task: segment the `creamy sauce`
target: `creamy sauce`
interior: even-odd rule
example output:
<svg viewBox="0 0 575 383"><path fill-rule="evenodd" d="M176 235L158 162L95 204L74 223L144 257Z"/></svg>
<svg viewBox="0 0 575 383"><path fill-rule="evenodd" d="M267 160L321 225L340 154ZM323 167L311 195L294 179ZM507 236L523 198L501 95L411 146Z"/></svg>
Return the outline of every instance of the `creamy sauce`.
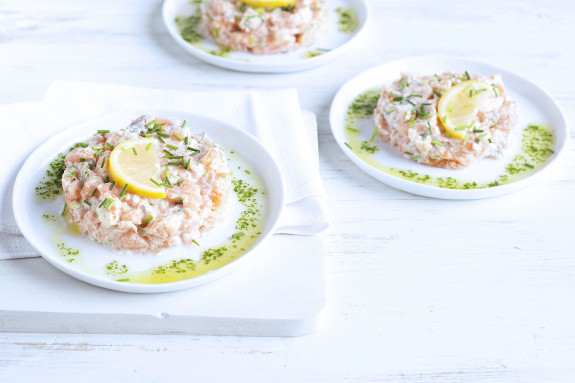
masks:
<svg viewBox="0 0 575 383"><path fill-rule="evenodd" d="M382 144L376 136L376 130L372 115L379 97L380 89L372 89L358 96L350 105L346 114L345 127L346 146L361 159L370 165L386 173L411 181L431 186L453 189L478 189L497 186L514 182L536 172L544 166L549 158L554 152L555 140L552 127L544 123L534 123L530 124L522 130L520 152L507 164L504 172L488 182L466 182L458 180L455 175L451 177L435 177L428 174L415 172L408 169L400 169L384 166L378 161L375 155L381 148ZM370 120L373 132L367 141L360 131L360 123L366 125Z"/></svg>

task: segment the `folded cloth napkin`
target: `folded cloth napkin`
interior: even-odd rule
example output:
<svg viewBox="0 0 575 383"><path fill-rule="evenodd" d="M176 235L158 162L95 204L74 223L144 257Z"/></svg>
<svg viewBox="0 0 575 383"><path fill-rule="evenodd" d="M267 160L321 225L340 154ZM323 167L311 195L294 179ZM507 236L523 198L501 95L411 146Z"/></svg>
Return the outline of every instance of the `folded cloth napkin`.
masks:
<svg viewBox="0 0 575 383"><path fill-rule="evenodd" d="M244 129L259 139L273 154L281 169L285 180L286 205L276 233L303 235L313 235L326 229L328 225L325 200L325 194L319 172L317 142L317 128L314 114L300 110L296 91L292 89L265 91L227 91L197 92L151 89L125 86L61 81L53 84L48 90L43 102L0 106L0 110L5 126L3 131L6 142L11 142L0 155L2 163L0 170L0 259L34 255L33 249L20 236L13 216L11 202L13 185L16 174L27 157L38 145L56 132L65 128L110 112L129 110L182 110L215 118Z"/></svg>

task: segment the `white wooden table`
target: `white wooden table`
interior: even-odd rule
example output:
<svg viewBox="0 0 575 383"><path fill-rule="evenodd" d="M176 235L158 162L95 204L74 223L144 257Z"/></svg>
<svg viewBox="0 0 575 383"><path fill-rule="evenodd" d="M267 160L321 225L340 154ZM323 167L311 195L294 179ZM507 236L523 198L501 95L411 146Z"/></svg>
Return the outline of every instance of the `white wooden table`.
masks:
<svg viewBox="0 0 575 383"><path fill-rule="evenodd" d="M575 254L572 243L575 232L575 152L571 144L561 162L538 183L515 194L481 201L444 201L415 196L389 188L364 174L343 155L331 136L327 117L330 103L337 89L349 78L363 70L391 60L422 54L445 54L484 60L526 76L556 98L570 121L575 120L575 92L574 69L575 3L570 0L472 0L463 2L412 0L394 1L372 0L373 20L370 42L327 66L296 74L264 75L238 73L209 66L189 56L170 39L160 20L161 1L1 1L0 6L0 104L40 100L49 84L58 78L189 90L297 87L302 107L316 113L319 120L321 169L331 209L332 226L325 238L326 285L327 301L321 326L315 334L298 338L30 334L0 333L0 381L92 381L125 381L296 382L378 381L439 382L566 382L575 380Z"/></svg>

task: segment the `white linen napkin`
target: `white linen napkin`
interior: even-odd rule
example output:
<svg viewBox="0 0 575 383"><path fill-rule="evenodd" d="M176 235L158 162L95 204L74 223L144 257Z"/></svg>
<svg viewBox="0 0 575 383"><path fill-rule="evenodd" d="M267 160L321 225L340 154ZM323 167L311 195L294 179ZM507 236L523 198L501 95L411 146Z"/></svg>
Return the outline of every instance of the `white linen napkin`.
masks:
<svg viewBox="0 0 575 383"><path fill-rule="evenodd" d="M31 103L0 106L0 113L5 127L3 131L5 140L10 143L0 155L0 251L0 259L37 255L19 233L13 217L11 199L15 176L26 158L38 145L56 132L73 125L110 112L134 109L142 110L149 109L185 110L191 113L201 114L227 122L247 131L259 139L273 154L281 169L285 180L286 205L276 233L303 235L313 235L326 229L328 225L324 191L319 172L317 142L317 127L314 114L300 110L296 90L228 91L198 92L151 89L116 85L58 81L49 88L42 103Z"/></svg>

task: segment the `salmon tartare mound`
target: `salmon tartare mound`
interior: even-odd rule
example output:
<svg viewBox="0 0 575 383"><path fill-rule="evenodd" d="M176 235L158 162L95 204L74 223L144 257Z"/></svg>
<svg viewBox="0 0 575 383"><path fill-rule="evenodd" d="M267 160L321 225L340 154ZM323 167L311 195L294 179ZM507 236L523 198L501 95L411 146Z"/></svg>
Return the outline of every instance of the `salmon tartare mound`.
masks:
<svg viewBox="0 0 575 383"><path fill-rule="evenodd" d="M202 23L217 45L233 50L258 54L270 54L288 52L312 44L323 29L327 15L325 0L298 0L288 6L263 8L251 6L236 0L207 0L202 3Z"/></svg>
<svg viewBox="0 0 575 383"><path fill-rule="evenodd" d="M145 115L135 120L127 127L119 131L101 130L84 143L79 143L65 158L66 168L62 177L62 183L68 213L71 221L77 223L82 232L102 244L121 250L156 253L162 249L180 244L194 243L217 224L224 215L231 188L231 178L225 153L215 145L213 141L204 134L191 134L188 128L176 119L167 119ZM150 198L126 191L128 185L121 187L112 177L110 167L110 156L115 147L128 140L141 139L146 137L157 142L157 165L163 175L153 182L165 188L165 198Z"/></svg>
<svg viewBox="0 0 575 383"><path fill-rule="evenodd" d="M518 109L514 101L510 99L499 75L486 77L466 72L457 74L451 73L429 76L416 76L404 73L401 78L383 89L374 112L374 118L379 138L383 141L397 147L405 157L422 164L441 168L456 169L468 166L474 159L483 158L499 159L503 157L503 150L508 144L518 118ZM446 127L450 127L448 113L465 113L466 108L474 114L468 125L462 126L452 123L449 132ZM453 102L445 101L446 105L442 106L441 97L457 86L458 93ZM438 112L438 108L448 111L443 115Z"/></svg>

